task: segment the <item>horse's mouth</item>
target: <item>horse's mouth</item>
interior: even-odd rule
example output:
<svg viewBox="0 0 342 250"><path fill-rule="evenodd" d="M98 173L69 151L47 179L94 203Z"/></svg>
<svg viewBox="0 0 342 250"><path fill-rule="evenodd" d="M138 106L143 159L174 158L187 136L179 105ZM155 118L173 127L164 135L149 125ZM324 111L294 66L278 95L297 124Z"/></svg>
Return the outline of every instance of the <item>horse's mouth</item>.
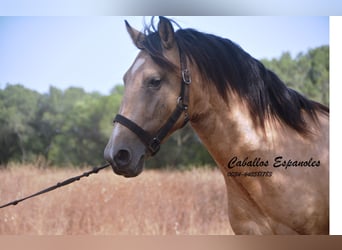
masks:
<svg viewBox="0 0 342 250"><path fill-rule="evenodd" d="M146 156L142 155L137 164L135 167L131 166L128 166L122 169L115 166L112 166L112 168L115 174L121 175L127 178L130 178L138 176L143 170L144 169L145 157Z"/></svg>

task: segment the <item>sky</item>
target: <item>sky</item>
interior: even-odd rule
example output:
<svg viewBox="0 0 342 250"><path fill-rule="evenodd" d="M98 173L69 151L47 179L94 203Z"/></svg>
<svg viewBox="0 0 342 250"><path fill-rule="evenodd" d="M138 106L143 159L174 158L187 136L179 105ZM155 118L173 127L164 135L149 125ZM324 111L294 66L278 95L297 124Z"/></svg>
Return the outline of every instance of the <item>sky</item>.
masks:
<svg viewBox="0 0 342 250"><path fill-rule="evenodd" d="M100 17L0 17L0 88L4 88L8 83L13 84L18 83L42 93L46 93L51 85L63 89L73 86L83 88L87 91L97 91L103 94L108 94L114 85L122 83L122 77L133 61L138 52L132 43L124 25L124 19L138 30L142 29L144 21L149 22L151 17L116 16ZM194 28L198 30L228 38L237 43L254 57L258 59L279 57L283 52L288 51L294 56L311 48L329 44L329 17L204 17L174 16L170 18L174 18L183 28Z"/></svg>
<svg viewBox="0 0 342 250"><path fill-rule="evenodd" d="M27 15L53 15L57 16L66 15L127 15L144 15L148 14L169 15L207 15L289 15L341 15L342 11L342 2L338 0L289 0L285 1L281 0L188 0L179 0L166 1L156 0L94 0L0 0L0 15L12 15L16 16Z"/></svg>

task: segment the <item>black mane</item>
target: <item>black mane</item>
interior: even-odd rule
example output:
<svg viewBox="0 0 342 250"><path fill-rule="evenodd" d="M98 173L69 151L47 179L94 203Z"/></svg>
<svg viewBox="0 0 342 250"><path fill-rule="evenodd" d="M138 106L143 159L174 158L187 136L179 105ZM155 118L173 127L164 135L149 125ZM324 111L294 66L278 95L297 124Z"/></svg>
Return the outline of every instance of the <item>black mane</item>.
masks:
<svg viewBox="0 0 342 250"><path fill-rule="evenodd" d="M325 113L329 113L329 108L316 102L312 101L295 91L289 88L279 79L275 73L265 68L263 64L251 56L239 46L230 40L213 35L200 32L193 29L180 29L175 32L175 38L179 47L182 51L192 62L196 64L203 78L214 84L219 95L228 103L227 91L233 91L245 101L255 124L264 128L266 119L278 119L297 131L304 134L309 132L307 125L301 111L306 111L309 116L315 121L317 121L317 111ZM142 49L146 50L152 57L156 63L164 67L175 68L163 55L163 51L159 35L153 26L145 29L146 36L142 44Z"/></svg>

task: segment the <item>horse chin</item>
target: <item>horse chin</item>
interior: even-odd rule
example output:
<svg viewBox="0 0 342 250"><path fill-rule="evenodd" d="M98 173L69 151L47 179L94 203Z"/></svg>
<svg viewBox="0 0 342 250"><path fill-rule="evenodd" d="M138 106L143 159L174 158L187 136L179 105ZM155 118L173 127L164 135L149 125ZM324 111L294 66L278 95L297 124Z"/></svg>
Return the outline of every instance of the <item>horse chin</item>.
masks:
<svg viewBox="0 0 342 250"><path fill-rule="evenodd" d="M127 178L130 178L138 176L143 170L144 169L145 159L145 155L141 156L139 160L135 166L128 166L128 167L124 169L120 169L113 167L113 170L116 174L121 175Z"/></svg>

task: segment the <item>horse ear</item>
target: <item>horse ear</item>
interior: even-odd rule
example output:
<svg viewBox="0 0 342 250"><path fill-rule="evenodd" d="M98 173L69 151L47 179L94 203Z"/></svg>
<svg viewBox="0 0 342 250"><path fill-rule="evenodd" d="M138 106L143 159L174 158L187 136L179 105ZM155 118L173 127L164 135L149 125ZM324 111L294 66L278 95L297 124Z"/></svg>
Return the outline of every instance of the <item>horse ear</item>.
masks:
<svg viewBox="0 0 342 250"><path fill-rule="evenodd" d="M144 41L145 37L145 35L141 32L131 27L129 23L125 20L125 22L126 28L134 44L138 49L142 49L143 47L142 42Z"/></svg>
<svg viewBox="0 0 342 250"><path fill-rule="evenodd" d="M158 32L162 42L164 48L167 49L171 49L174 45L175 42L174 31L172 24L167 18L163 17L159 17Z"/></svg>

